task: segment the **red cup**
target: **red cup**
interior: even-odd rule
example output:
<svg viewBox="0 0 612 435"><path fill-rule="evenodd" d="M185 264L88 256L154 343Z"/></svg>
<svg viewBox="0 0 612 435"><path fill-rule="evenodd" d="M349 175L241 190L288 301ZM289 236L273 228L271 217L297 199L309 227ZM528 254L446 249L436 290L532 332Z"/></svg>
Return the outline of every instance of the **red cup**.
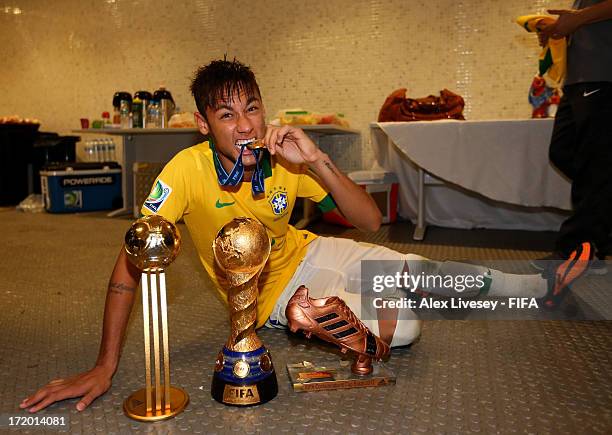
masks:
<svg viewBox="0 0 612 435"><path fill-rule="evenodd" d="M80 121L82 130L83 129L88 129L89 127L89 120L86 118L81 118Z"/></svg>

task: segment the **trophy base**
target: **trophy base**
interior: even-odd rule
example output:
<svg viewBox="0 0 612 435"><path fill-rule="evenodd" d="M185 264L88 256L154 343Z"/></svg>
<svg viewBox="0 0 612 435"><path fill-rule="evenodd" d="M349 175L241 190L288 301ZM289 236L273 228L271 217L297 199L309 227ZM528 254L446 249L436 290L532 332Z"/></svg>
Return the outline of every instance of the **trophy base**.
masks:
<svg viewBox="0 0 612 435"><path fill-rule="evenodd" d="M226 405L241 406L250 406L262 404L274 398L278 392L278 387L276 375L269 352L263 346L253 351L245 352L232 351L225 347L218 355L213 376L211 391L212 397L217 401Z"/></svg>
<svg viewBox="0 0 612 435"><path fill-rule="evenodd" d="M344 361L335 364L324 366L317 366L316 364L306 361L294 364L287 364L287 369L295 392L302 392L341 389L347 389L369 387L377 387L391 385L395 385L396 381L395 375L381 363L374 364L371 374L360 375L356 374L351 371L350 362Z"/></svg>
<svg viewBox="0 0 612 435"><path fill-rule="evenodd" d="M244 385L232 383L223 380L219 377L215 375L212 382L211 391L212 397L217 401L224 404L241 407L259 405L267 402L274 398L278 393L278 387L275 373L273 373L263 380L255 384Z"/></svg>
<svg viewBox="0 0 612 435"><path fill-rule="evenodd" d="M164 409L164 404L162 399L162 409L157 411L154 409L147 412L146 405L146 389L144 388L137 391L132 394L124 401L123 406L125 415L138 421L151 422L163 420L171 418L183 411L189 402L189 396L182 388L170 386L170 405L169 409ZM152 398L155 399L155 388L152 388Z"/></svg>

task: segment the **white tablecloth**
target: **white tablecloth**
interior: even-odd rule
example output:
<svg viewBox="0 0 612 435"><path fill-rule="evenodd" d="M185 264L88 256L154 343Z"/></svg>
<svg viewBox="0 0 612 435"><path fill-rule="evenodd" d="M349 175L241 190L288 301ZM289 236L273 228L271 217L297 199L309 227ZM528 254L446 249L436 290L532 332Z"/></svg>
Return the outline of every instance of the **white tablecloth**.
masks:
<svg viewBox="0 0 612 435"><path fill-rule="evenodd" d="M463 228L486 228L556 230L567 214L560 211L571 209L570 183L549 164L548 152L553 120L443 121L399 123L372 123L372 142L377 160L382 167L398 174L401 184L400 215L414 220L416 210L416 170L419 166L436 178L445 181L443 185L426 187L426 220L430 224Z"/></svg>

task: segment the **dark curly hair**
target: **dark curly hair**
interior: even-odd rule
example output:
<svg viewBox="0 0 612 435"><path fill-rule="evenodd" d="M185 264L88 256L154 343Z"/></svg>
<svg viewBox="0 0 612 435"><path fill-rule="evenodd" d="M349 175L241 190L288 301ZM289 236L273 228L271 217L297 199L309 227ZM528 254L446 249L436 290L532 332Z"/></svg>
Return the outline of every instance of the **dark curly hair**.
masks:
<svg viewBox="0 0 612 435"><path fill-rule="evenodd" d="M225 58L222 60L216 60L198 69L192 81L190 88L200 114L206 118L206 108L217 109L219 101L224 100L229 100L236 93L244 92L248 98L261 96L254 74L249 67L236 60L229 61Z"/></svg>

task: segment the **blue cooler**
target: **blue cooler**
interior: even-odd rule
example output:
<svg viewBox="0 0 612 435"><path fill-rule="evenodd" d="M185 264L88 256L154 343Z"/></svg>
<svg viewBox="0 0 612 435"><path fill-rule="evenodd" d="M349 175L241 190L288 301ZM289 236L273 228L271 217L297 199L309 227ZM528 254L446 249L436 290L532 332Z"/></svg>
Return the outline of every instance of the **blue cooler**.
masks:
<svg viewBox="0 0 612 435"><path fill-rule="evenodd" d="M116 162L90 163L82 163L66 162L64 163L50 164L43 167L40 172L41 180L41 186L46 211L53 213L69 213L116 209L122 207L121 168Z"/></svg>

